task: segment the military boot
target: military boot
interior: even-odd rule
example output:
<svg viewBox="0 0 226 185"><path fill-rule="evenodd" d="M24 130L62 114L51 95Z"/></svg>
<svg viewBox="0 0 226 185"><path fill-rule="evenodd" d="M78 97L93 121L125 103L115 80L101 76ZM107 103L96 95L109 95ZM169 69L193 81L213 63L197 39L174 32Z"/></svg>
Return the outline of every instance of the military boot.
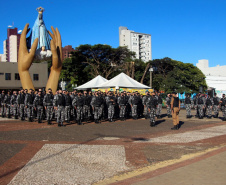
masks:
<svg viewBox="0 0 226 185"><path fill-rule="evenodd" d="M154 121L150 123L151 128L152 127L155 127L155 122Z"/></svg>
<svg viewBox="0 0 226 185"><path fill-rule="evenodd" d="M175 126L170 129L172 130L178 130L178 129L177 125L173 125Z"/></svg>

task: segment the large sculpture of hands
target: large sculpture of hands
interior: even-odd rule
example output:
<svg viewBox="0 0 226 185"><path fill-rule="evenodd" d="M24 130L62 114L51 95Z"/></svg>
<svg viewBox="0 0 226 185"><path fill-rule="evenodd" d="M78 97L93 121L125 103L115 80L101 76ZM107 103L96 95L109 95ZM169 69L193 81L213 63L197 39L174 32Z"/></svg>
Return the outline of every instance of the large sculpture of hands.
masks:
<svg viewBox="0 0 226 185"><path fill-rule="evenodd" d="M57 91L58 83L60 75L60 74L62 67L62 43L60 34L58 29L56 27L56 31L51 25L51 29L53 33L49 32L50 35L52 39L51 42L52 61L52 64L50 73L48 81L46 87L46 91L50 88L51 88L53 93L54 93Z"/></svg>
<svg viewBox="0 0 226 185"><path fill-rule="evenodd" d="M18 71L19 73L22 86L25 89L33 89L34 91L34 87L32 81L32 80L29 73L29 69L31 65L34 58L36 49L38 44L38 38L36 39L35 40L31 47L31 48L30 52L28 52L26 40L26 35L28 31L28 28L29 24L26 24L23 30L21 35L19 48L18 65Z"/></svg>
<svg viewBox="0 0 226 185"><path fill-rule="evenodd" d="M38 43L38 39L37 37L31 47L30 52L28 52L26 40L26 35L28 31L28 28L29 24L26 24L23 31L21 35L19 48L18 67L18 71L20 76L22 87L25 89L34 89L34 86L31 78L29 73L29 69L31 65L34 58ZM62 43L60 34L58 29L56 27L56 31L52 26L51 28L53 33L49 32L49 33L52 38L51 43L52 61L52 65L51 70L48 81L47 82L46 89L47 91L50 87L51 88L53 93L55 93L57 89L58 85L59 78L62 67Z"/></svg>

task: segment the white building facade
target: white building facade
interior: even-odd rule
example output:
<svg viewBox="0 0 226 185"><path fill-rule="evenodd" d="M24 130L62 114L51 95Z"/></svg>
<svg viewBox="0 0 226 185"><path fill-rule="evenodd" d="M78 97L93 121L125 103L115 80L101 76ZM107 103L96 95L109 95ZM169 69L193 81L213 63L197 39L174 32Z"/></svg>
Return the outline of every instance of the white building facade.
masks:
<svg viewBox="0 0 226 185"><path fill-rule="evenodd" d="M119 29L119 45L122 46L127 46L129 50L135 52L136 54L136 58L139 59L143 60L145 62L149 62L147 61L152 60L151 40L151 35L149 34L140 33L130 30L129 31L127 27L120 26Z"/></svg>
<svg viewBox="0 0 226 185"><path fill-rule="evenodd" d="M205 59L202 59L201 61L200 59L196 65L203 73L206 77L206 82L208 87L211 88L215 88L217 94L221 97L221 96L223 93L226 94L226 65L224 66L220 66L218 65L214 67L209 67L209 61Z"/></svg>

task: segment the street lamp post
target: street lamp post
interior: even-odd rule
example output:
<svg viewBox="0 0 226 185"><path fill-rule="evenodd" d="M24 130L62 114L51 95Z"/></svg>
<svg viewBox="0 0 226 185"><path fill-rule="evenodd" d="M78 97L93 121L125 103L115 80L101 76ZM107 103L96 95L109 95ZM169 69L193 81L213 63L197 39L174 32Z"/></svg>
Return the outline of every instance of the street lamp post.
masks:
<svg viewBox="0 0 226 185"><path fill-rule="evenodd" d="M149 70L150 74L150 88L152 88L152 76L153 70L152 65Z"/></svg>

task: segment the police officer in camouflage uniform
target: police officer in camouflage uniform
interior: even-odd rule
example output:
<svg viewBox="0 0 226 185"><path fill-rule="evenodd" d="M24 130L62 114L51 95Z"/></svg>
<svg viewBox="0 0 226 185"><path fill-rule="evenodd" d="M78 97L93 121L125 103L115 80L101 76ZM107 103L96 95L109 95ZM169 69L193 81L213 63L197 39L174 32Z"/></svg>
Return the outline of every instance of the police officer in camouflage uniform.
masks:
<svg viewBox="0 0 226 185"><path fill-rule="evenodd" d="M203 119L204 115L205 101L205 99L202 95L201 93L197 99L197 104L198 106L197 109L198 107L199 119Z"/></svg>
<svg viewBox="0 0 226 185"><path fill-rule="evenodd" d="M53 102L54 96L52 92L52 90L53 89L49 88L47 94L44 96L43 103L44 106L46 111L47 124L50 125L52 125L51 120L52 122L54 110L53 109Z"/></svg>
<svg viewBox="0 0 226 185"><path fill-rule="evenodd" d="M33 121L34 110L34 106L33 104L34 100L34 96L32 88L31 90L30 88L29 93L28 92L25 96L25 105L27 112L28 121L31 122Z"/></svg>
<svg viewBox="0 0 226 185"><path fill-rule="evenodd" d="M171 112L171 103L170 105L171 101L171 94L167 94L166 100L167 114L168 118L171 118L172 117Z"/></svg>
<svg viewBox="0 0 226 185"><path fill-rule="evenodd" d="M157 105L158 107L158 102L154 94L154 92L153 92L150 94L152 95L147 97L146 106L148 107L148 111L150 115L150 126L153 127L155 126L155 118L156 114L155 116Z"/></svg>
<svg viewBox="0 0 226 185"><path fill-rule="evenodd" d="M223 121L226 121L226 101L225 94L223 94L221 99L220 102L221 108L223 115Z"/></svg>
<svg viewBox="0 0 226 185"><path fill-rule="evenodd" d="M192 117L191 112L192 105L193 103L192 104L193 101L191 97L190 98L190 94L187 94L186 98L185 99L185 104L186 112L186 116L187 118L191 118Z"/></svg>
<svg viewBox="0 0 226 185"><path fill-rule="evenodd" d="M64 127L67 126L63 124L64 120L65 110L65 97L62 92L62 90L59 90L59 94L54 97L54 106L57 111L57 119L58 127Z"/></svg>
<svg viewBox="0 0 226 185"><path fill-rule="evenodd" d="M148 107L146 105L147 100L150 95L148 90L147 92L144 93L147 95L143 96L142 101L142 103L144 107L144 113L145 119L148 119L149 115Z"/></svg>
<svg viewBox="0 0 226 185"><path fill-rule="evenodd" d="M14 91L12 96L11 97L10 103L13 110L13 115L15 119L18 119L18 111L17 100L16 102L17 98L17 91Z"/></svg>
<svg viewBox="0 0 226 185"><path fill-rule="evenodd" d="M68 92L69 91L65 91L64 95L65 97L65 121L68 123L70 123L71 117L71 113L72 101L71 97Z"/></svg>
<svg viewBox="0 0 226 185"><path fill-rule="evenodd" d="M214 92L213 102L213 106L214 116L212 117L217 118L218 118L220 105L220 98L216 96L218 95L215 93Z"/></svg>
<svg viewBox="0 0 226 185"><path fill-rule="evenodd" d="M92 97L91 104L94 115L94 120L96 124L101 123L100 118L101 120L102 112L102 106L104 102L103 98L100 96L98 92L95 92L95 95Z"/></svg>
<svg viewBox="0 0 226 185"><path fill-rule="evenodd" d="M207 114L207 118L210 119L212 118L212 111L213 99L209 96L211 95L208 95L206 101Z"/></svg>
<svg viewBox="0 0 226 185"><path fill-rule="evenodd" d="M5 107L4 100L5 96L5 92L4 89L0 95L0 102L1 112L1 116L4 117L5 115Z"/></svg>
<svg viewBox="0 0 226 185"><path fill-rule="evenodd" d="M23 89L21 89L20 93L17 97L17 103L19 110L20 113L19 113L21 120L25 120L24 107L25 109L25 94Z"/></svg>
<svg viewBox="0 0 226 185"><path fill-rule="evenodd" d="M138 119L138 111L137 113L138 109L138 105L140 102L140 98L138 97L136 91L135 93L134 91L133 96L130 97L129 101L132 111L132 115L133 119L136 119L134 120Z"/></svg>
<svg viewBox="0 0 226 185"><path fill-rule="evenodd" d="M41 90L39 90L38 93L39 94L35 96L33 106L35 107L33 108L37 110L37 113L38 123L42 123L44 108L43 104L43 100L44 98Z"/></svg>
<svg viewBox="0 0 226 185"><path fill-rule="evenodd" d="M87 121L91 119L91 107L90 105L92 97L91 95L88 95L87 91L84 91L83 100L84 98L83 112L83 116L85 121Z"/></svg>
<svg viewBox="0 0 226 185"><path fill-rule="evenodd" d="M121 96L118 96L118 100L119 110L120 108L119 116L122 121L125 121L126 119L126 109L128 101L128 99L123 91L121 94Z"/></svg>
<svg viewBox="0 0 226 185"><path fill-rule="evenodd" d="M108 109L108 118L109 122L114 122L113 118L115 113L116 98L114 97L112 92L109 92L109 94L106 98L106 102Z"/></svg>
<svg viewBox="0 0 226 185"><path fill-rule="evenodd" d="M156 95L157 103L158 101L158 106L156 110L156 114L157 118L161 118L162 102L161 93L159 93Z"/></svg>
<svg viewBox="0 0 226 185"><path fill-rule="evenodd" d="M77 97L75 98L74 99L72 103L72 105L75 109L77 114L76 117L78 125L83 125L82 121L83 119L83 110L84 102L84 98L81 93L78 93Z"/></svg>
<svg viewBox="0 0 226 185"><path fill-rule="evenodd" d="M10 101L11 99L11 93L9 90L6 96L5 94L4 101L4 102L6 109L6 113L5 117L7 115L8 118L11 118L11 109L10 111L11 107Z"/></svg>

